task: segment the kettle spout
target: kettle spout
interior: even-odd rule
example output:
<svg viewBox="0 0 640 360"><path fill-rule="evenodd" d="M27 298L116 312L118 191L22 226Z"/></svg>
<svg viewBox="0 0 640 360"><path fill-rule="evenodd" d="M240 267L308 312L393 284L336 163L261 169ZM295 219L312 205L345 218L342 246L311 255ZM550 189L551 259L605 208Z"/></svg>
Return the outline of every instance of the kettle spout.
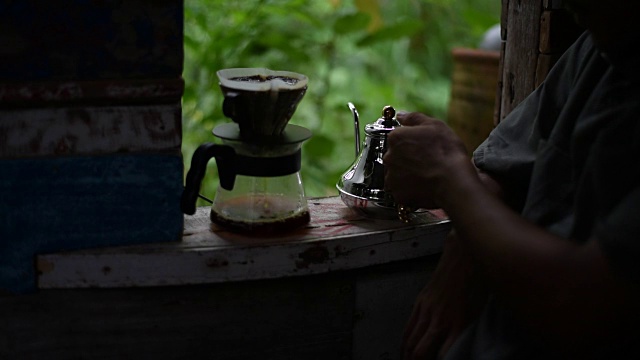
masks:
<svg viewBox="0 0 640 360"><path fill-rule="evenodd" d="M357 158L360 152L360 140L359 119L359 115L357 110L354 104L350 102L348 102L348 106L352 113L354 120L355 142L355 157Z"/></svg>

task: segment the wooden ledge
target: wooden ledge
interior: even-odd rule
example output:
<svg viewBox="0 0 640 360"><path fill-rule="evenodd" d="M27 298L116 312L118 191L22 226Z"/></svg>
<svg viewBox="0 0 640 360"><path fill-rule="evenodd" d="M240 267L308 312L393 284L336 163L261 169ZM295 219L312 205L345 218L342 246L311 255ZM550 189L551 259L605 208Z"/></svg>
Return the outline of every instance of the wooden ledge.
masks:
<svg viewBox="0 0 640 360"><path fill-rule="evenodd" d="M226 231L209 221L209 207L200 207L194 216L185 216L185 227L182 242L108 248L41 255L37 257L39 288L106 288L201 284L277 278L325 273L333 271L352 269L427 256L441 252L444 239L450 228L449 220L440 210L415 214L411 223L406 224L396 220L381 220L362 217L349 210L338 197L309 199L311 222L304 228L276 237L246 237Z"/></svg>

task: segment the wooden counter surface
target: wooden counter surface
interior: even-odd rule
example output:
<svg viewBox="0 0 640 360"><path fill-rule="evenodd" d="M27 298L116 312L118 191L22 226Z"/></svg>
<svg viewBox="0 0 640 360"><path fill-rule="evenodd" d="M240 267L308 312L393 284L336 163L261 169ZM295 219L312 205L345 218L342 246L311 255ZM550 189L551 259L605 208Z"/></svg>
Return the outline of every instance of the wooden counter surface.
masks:
<svg viewBox="0 0 640 360"><path fill-rule="evenodd" d="M269 237L249 237L229 232L212 223L209 218L209 207L199 208L194 216L186 216L182 242L148 244L40 255L37 259L39 289L65 288L112 288L202 284L276 278L324 273L336 270L346 270L416 258L441 252L443 241L451 226L445 214L437 210L414 214L409 225L396 220L370 219L354 213L343 204L339 197L309 199L311 222L305 227L282 235Z"/></svg>
<svg viewBox="0 0 640 360"><path fill-rule="evenodd" d="M186 216L183 241L39 255L37 259L40 290L28 294L0 296L0 359L152 359L165 360L202 359L235 360L258 358L268 360L297 359L314 360L337 359L401 359L402 334L415 300L435 269L450 223L440 211L416 214L409 225L396 220L373 220L356 215L336 197L308 200L312 219L306 227L278 237L246 237L220 229L209 220L209 208L200 208L194 216Z"/></svg>

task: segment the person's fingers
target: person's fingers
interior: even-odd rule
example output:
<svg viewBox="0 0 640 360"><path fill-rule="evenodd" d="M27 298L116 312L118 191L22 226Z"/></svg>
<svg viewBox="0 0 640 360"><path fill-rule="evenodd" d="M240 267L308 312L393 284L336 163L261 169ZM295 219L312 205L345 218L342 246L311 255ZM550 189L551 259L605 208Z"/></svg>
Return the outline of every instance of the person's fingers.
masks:
<svg viewBox="0 0 640 360"><path fill-rule="evenodd" d="M413 360L437 360L440 352L441 347L446 337L446 333L436 328L430 327L426 333L424 334L408 359Z"/></svg>
<svg viewBox="0 0 640 360"><path fill-rule="evenodd" d="M417 112L401 112L396 115L396 118L401 125L406 126L416 126L423 125L429 122L435 120L421 113Z"/></svg>
<svg viewBox="0 0 640 360"><path fill-rule="evenodd" d="M385 166L384 181L384 187L386 191L393 192L398 189L399 189L398 186L401 181L398 177L393 175L396 173L397 169L392 168L389 166Z"/></svg>
<svg viewBox="0 0 640 360"><path fill-rule="evenodd" d="M418 301L414 306L408 322L405 326L402 344L403 348L407 346L410 337L418 321L419 317L421 313L421 305Z"/></svg>
<svg viewBox="0 0 640 360"><path fill-rule="evenodd" d="M401 118L405 116L409 113L409 111L403 110L398 110L396 113L396 117L399 118Z"/></svg>
<svg viewBox="0 0 640 360"><path fill-rule="evenodd" d="M459 332L452 332L454 333L449 333L447 337L444 341L438 352L438 359L443 359L446 354L458 337Z"/></svg>
<svg viewBox="0 0 640 360"><path fill-rule="evenodd" d="M404 333L402 337L402 344L403 346L407 344L410 337L414 329L418 323L418 321L423 314L423 305L421 301L419 296L411 311L411 315L409 316L409 320L404 328Z"/></svg>
<svg viewBox="0 0 640 360"><path fill-rule="evenodd" d="M390 175L390 173L387 173L384 179L385 183L384 185L385 191L392 195L395 202L411 207L415 207L416 196L414 192L407 190L409 187L407 184L407 182L395 176Z"/></svg>
<svg viewBox="0 0 640 360"><path fill-rule="evenodd" d="M421 339L428 330L431 319L431 315L429 311L422 306L418 306L415 310L410 321L411 326L406 328L405 333L406 341L404 345L404 353L405 359L410 359Z"/></svg>

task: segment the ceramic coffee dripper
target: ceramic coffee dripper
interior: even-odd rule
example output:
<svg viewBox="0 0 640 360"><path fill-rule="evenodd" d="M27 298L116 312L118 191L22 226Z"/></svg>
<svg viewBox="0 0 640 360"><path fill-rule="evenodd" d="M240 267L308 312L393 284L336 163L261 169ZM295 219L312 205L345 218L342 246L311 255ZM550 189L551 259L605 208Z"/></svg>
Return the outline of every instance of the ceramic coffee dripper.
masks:
<svg viewBox="0 0 640 360"><path fill-rule="evenodd" d="M224 96L223 105L223 114L239 125L241 136L246 140L263 142L280 135L284 130L306 92L308 80L305 75L287 71L276 71L259 68L234 68L221 70L217 72L220 83L220 87ZM245 79L245 81L238 81L238 79Z"/></svg>

